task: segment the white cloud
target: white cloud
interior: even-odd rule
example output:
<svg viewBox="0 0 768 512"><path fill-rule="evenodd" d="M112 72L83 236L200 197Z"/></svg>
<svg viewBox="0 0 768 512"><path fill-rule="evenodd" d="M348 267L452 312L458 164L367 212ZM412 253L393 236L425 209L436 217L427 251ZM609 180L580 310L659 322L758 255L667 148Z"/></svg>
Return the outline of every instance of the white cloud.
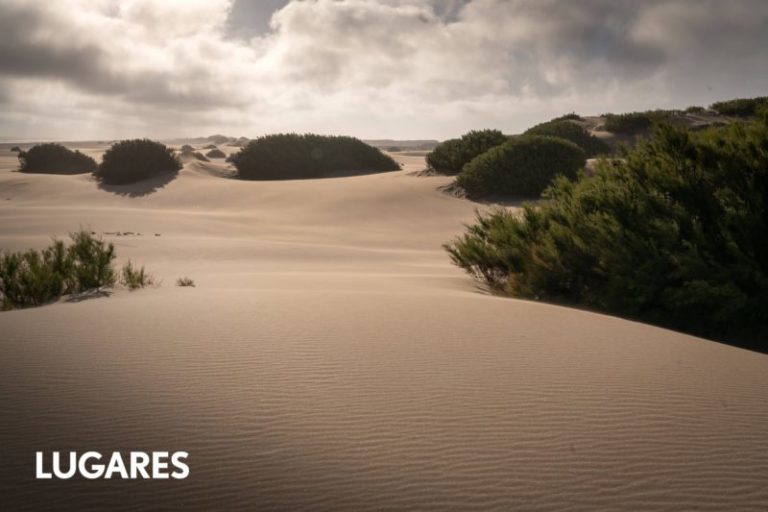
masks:
<svg viewBox="0 0 768 512"><path fill-rule="evenodd" d="M655 0L648 2L593 0L461 0L448 3L437 0L315 0L290 2L271 17L271 30L248 41L231 35L231 0L64 0L46 3L0 0L0 136L103 138L144 135L157 136L196 135L214 131L249 135L286 130L332 132L381 137L449 137L476 127L497 127L512 133L554 115L575 110L586 113L702 103L733 96L764 93L768 85L768 68L766 63L768 4L759 0L738 0L725 4L711 0Z"/></svg>

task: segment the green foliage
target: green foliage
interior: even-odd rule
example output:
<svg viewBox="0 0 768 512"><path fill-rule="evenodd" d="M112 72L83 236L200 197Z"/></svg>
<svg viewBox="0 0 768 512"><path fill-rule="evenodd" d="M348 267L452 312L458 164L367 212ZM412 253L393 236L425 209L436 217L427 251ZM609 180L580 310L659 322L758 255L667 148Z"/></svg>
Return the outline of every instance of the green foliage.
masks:
<svg viewBox="0 0 768 512"><path fill-rule="evenodd" d="M610 151L610 147L603 141L597 137L591 134L582 126L577 123L570 120L555 120L534 126L525 132L525 134L534 135L540 135L558 137L572 142L581 148L585 153L588 159L600 154L605 154Z"/></svg>
<svg viewBox="0 0 768 512"><path fill-rule="evenodd" d="M426 157L429 168L444 174L455 175L459 173L467 163L479 155L490 149L506 142L509 138L498 130L485 129L487 130L474 130L465 134L459 139L449 139L437 145Z"/></svg>
<svg viewBox="0 0 768 512"><path fill-rule="evenodd" d="M747 125L739 123L698 132L667 126L656 127L652 141L644 141L621 159L600 162L592 178L583 176L576 183L560 177L546 193L540 207L527 206L520 216L501 209L478 217L478 222L446 247L453 262L497 289L516 296L575 304L707 336L757 340L767 349L768 315L768 171L768 119Z"/></svg>
<svg viewBox="0 0 768 512"><path fill-rule="evenodd" d="M139 268L134 267L130 260L121 268L121 283L131 291L154 284L154 278L146 272L143 266Z"/></svg>
<svg viewBox="0 0 768 512"><path fill-rule="evenodd" d="M62 241L54 240L51 245L41 251L32 250L0 254L0 299L2 299L2 309L9 309L42 305L64 294L81 292L114 284L115 277L111 262L115 257L113 245L105 243L88 232L80 231L69 234L73 244L66 246Z"/></svg>
<svg viewBox="0 0 768 512"><path fill-rule="evenodd" d="M725 115L741 117L750 117L758 115L762 111L768 109L768 97L758 97L754 98L742 98L718 102L713 103L710 108L716 111L720 114Z"/></svg>
<svg viewBox="0 0 768 512"><path fill-rule="evenodd" d="M605 124L605 130L613 133L630 134L636 134L645 132L651 129L653 125L664 122L668 122L683 113L677 110L653 110L651 111L626 113L622 114L603 114L606 119Z"/></svg>
<svg viewBox="0 0 768 512"><path fill-rule="evenodd" d="M185 276L186 277L181 277L177 279L176 284L177 286L182 287L195 287L195 285L194 281L190 278Z"/></svg>
<svg viewBox="0 0 768 512"><path fill-rule="evenodd" d="M234 164L241 179L254 180L274 180L329 177L342 173L363 172L381 172L399 170L399 166L391 157L353 137L341 136L325 136L313 134L277 134L260 137L250 141L238 152L231 155L227 160Z"/></svg>
<svg viewBox="0 0 768 512"><path fill-rule="evenodd" d="M146 139L124 140L112 145L105 153L101 164L95 174L103 183L112 185L133 183L139 181L180 170L182 166L171 149L160 143Z"/></svg>
<svg viewBox="0 0 768 512"><path fill-rule="evenodd" d="M690 114L702 114L706 113L707 110L703 107L699 106L690 106L685 109L685 113Z"/></svg>
<svg viewBox="0 0 768 512"><path fill-rule="evenodd" d="M457 184L463 188L470 197L484 197L498 195L510 195L524 197L538 197L556 175L561 174L569 178L574 178L579 170L583 168L586 162L585 152L575 144L560 138L536 135L525 135L508 140L504 144L488 150L468 163L457 177Z"/></svg>
<svg viewBox="0 0 768 512"><path fill-rule="evenodd" d="M97 165L94 159L76 150L72 151L62 145L54 143L37 144L26 151L19 150L17 155L20 163L19 169L24 172L35 173L68 174L76 174L92 172L96 171Z"/></svg>
<svg viewBox="0 0 768 512"><path fill-rule="evenodd" d="M582 116L579 115L574 112L572 112L555 118L551 120L551 122L562 121L566 120L575 121L579 121L583 120Z"/></svg>
<svg viewBox="0 0 768 512"><path fill-rule="evenodd" d="M227 157L225 153L219 149L214 147L214 148L209 151L204 155L209 158L214 158L218 159Z"/></svg>

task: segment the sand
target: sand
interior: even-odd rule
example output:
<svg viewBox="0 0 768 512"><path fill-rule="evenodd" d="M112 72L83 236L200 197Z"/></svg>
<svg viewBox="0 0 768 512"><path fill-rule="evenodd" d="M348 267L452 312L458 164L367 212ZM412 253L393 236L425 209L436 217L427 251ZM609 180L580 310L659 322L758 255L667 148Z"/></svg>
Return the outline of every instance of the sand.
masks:
<svg viewBox="0 0 768 512"><path fill-rule="evenodd" d="M459 233L480 205L439 192L450 178L412 176L424 166L423 156L395 154L404 171L367 176L278 182L244 182L228 179L225 163L188 162L176 179L103 191L88 177L15 174L15 155L0 148L0 248L38 247L83 225L115 243L121 264L128 258L145 266L163 284L135 292L115 288L109 296L0 314L0 386L2 458L2 498L10 510L155 508L281 510L764 510L768 508L768 356L637 323L578 310L491 296L451 264L439 245ZM191 478L170 482L34 482L35 450L188 450ZM173 286L181 275L194 279L194 289ZM104 146L80 147L98 157Z"/></svg>

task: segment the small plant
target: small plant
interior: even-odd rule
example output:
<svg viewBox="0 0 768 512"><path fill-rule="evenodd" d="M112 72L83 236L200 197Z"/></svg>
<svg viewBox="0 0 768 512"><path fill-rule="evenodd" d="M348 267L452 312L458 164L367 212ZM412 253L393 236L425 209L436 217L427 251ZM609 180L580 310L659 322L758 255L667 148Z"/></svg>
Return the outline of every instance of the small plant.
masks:
<svg viewBox="0 0 768 512"><path fill-rule="evenodd" d="M130 260L122 267L121 274L121 283L131 291L154 284L154 279L152 275L148 274L143 266L139 268L134 267Z"/></svg>
<svg viewBox="0 0 768 512"><path fill-rule="evenodd" d="M200 161L209 162L210 160L204 155L200 152L193 152L192 155L195 158Z"/></svg>
<svg viewBox="0 0 768 512"><path fill-rule="evenodd" d="M20 147L18 146L13 146L10 150L11 152L15 152L20 153L22 151Z"/></svg>
<svg viewBox="0 0 768 512"><path fill-rule="evenodd" d="M0 254L0 298L4 310L42 305L65 294L78 293L113 285L116 277L111 263L115 257L113 244L106 243L89 232L82 230L69 235L73 243L68 246L62 241L56 240L48 247L40 251L32 250Z"/></svg>
<svg viewBox="0 0 768 512"><path fill-rule="evenodd" d="M749 117L758 115L763 110L768 108L768 97L757 97L755 98L742 98L725 101L716 102L711 105L711 109L723 115L742 117Z"/></svg>
<svg viewBox="0 0 768 512"><path fill-rule="evenodd" d="M191 278L184 276L186 277L181 277L177 279L176 284L177 286L182 287L195 287L195 283Z"/></svg>
<svg viewBox="0 0 768 512"><path fill-rule="evenodd" d="M77 150L73 151L59 144L53 143L46 143L33 146L27 151L22 151L18 148L19 170L23 172L34 173L69 174L76 174L94 172L97 167L95 160Z"/></svg>

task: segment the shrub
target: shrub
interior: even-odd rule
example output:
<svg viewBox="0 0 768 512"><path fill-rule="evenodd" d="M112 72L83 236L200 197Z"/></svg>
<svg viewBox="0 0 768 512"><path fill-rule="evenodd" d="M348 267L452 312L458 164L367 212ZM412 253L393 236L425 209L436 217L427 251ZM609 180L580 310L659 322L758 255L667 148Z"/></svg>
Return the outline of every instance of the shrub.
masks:
<svg viewBox="0 0 768 512"><path fill-rule="evenodd" d="M652 140L642 142L622 159L600 162L593 177L582 177L576 182L558 178L538 207L527 205L521 217L503 209L478 217L478 222L446 247L453 262L497 289L516 296L574 304L707 336L757 340L767 350L768 312L768 182L768 119L748 125L739 123L697 132L669 126L656 127Z"/></svg>
<svg viewBox="0 0 768 512"><path fill-rule="evenodd" d="M569 120L574 121L580 121L584 119L579 115L573 112L570 113L566 114L555 118L551 120L552 122L559 121Z"/></svg>
<svg viewBox="0 0 768 512"><path fill-rule="evenodd" d="M191 154L194 158L200 161L208 162L210 161L206 156L199 152L195 152Z"/></svg>
<svg viewBox="0 0 768 512"><path fill-rule="evenodd" d="M702 114L706 113L706 109L704 107L698 106L690 106L685 109L685 113L690 114Z"/></svg>
<svg viewBox="0 0 768 512"><path fill-rule="evenodd" d="M277 134L265 136L252 140L239 151L228 158L235 166L241 179L256 180L272 180L327 177L340 173L363 172L380 172L398 170L399 166L391 157L353 137L339 136L326 136L311 134Z"/></svg>
<svg viewBox="0 0 768 512"><path fill-rule="evenodd" d="M209 158L218 158L216 159L225 158L226 154L222 151L217 148L216 148L207 152L205 156Z"/></svg>
<svg viewBox="0 0 768 512"><path fill-rule="evenodd" d="M588 159L599 154L604 154L610 151L609 146L602 140L591 134L582 126L570 120L556 120L537 125L526 131L525 134L551 136L558 137L572 142L583 149Z"/></svg>
<svg viewBox="0 0 768 512"><path fill-rule="evenodd" d="M105 243L88 232L80 231L69 235L73 243L67 247L62 241L56 240L48 247L41 251L31 250L20 252L0 254L0 299L2 299L2 309L9 309L42 305L64 294L82 292L114 284L115 278L111 263L115 256L113 245Z"/></svg>
<svg viewBox="0 0 768 512"><path fill-rule="evenodd" d="M181 277L177 279L176 284L177 286L182 287L195 287L195 285L194 281L190 278L185 276L186 277Z"/></svg>
<svg viewBox="0 0 768 512"><path fill-rule="evenodd" d="M652 110L654 111L635 112L620 114L605 114L605 130L613 133L632 134L636 134L650 130L654 124L670 121L682 113L677 110Z"/></svg>
<svg viewBox="0 0 768 512"><path fill-rule="evenodd" d="M122 141L112 145L103 156L103 160L95 174L99 180L107 184L124 184L136 182L171 172L176 173L182 166L171 150L161 143L145 139L135 139Z"/></svg>
<svg viewBox="0 0 768 512"><path fill-rule="evenodd" d="M510 140L504 144L491 149L472 160L457 177L457 184L463 188L471 198L498 195L510 195L526 197L538 197L556 175L560 174L573 179L586 162L586 156L583 150L573 143L559 138L535 135L525 135Z"/></svg>
<svg viewBox="0 0 768 512"><path fill-rule="evenodd" d="M33 146L27 151L19 150L18 157L20 164L19 169L24 172L35 173L70 174L76 174L92 172L96 171L97 165L94 159L76 150L72 151L62 145L54 143L46 143Z"/></svg>
<svg viewBox="0 0 768 512"><path fill-rule="evenodd" d="M187 155L192 154L194 151L194 147L190 145L186 144L181 146L180 151L182 154Z"/></svg>
<svg viewBox="0 0 768 512"><path fill-rule="evenodd" d="M154 278L146 272L143 266L139 268L135 268L130 260L121 268L121 283L131 291L154 284Z"/></svg>
<svg viewBox="0 0 768 512"><path fill-rule="evenodd" d="M509 138L498 130L474 130L465 134L459 139L449 139L437 145L426 157L429 168L438 172L450 175L458 174L467 163L477 156L494 147L506 142Z"/></svg>
<svg viewBox="0 0 768 512"><path fill-rule="evenodd" d="M20 153L22 151L20 147L18 146L13 146L10 150L11 152L15 152Z"/></svg>
<svg viewBox="0 0 768 512"><path fill-rule="evenodd" d="M741 117L749 117L758 115L764 109L768 109L768 97L758 97L754 98L742 98L718 102L713 103L710 108L716 111L720 114L725 115Z"/></svg>

